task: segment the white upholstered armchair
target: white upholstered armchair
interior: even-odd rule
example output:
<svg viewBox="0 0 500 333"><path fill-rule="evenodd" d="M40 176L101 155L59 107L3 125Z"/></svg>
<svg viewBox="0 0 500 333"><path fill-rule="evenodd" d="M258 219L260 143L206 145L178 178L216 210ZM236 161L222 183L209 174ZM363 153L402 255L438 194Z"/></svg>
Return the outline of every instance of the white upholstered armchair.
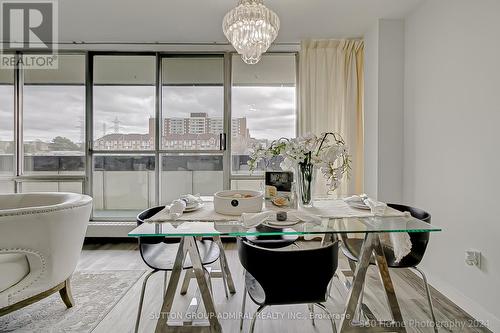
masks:
<svg viewBox="0 0 500 333"><path fill-rule="evenodd" d="M67 307L71 307L73 303L69 283L69 279L75 268L81 251L91 211L92 198L88 196L74 193L29 193L0 195L0 316L37 301L55 292L59 291L63 300Z"/></svg>

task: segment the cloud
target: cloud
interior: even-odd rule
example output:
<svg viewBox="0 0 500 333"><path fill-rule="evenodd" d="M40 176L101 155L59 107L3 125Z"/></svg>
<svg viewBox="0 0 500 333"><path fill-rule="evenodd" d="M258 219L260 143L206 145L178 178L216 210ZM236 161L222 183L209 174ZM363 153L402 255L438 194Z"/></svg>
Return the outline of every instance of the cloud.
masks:
<svg viewBox="0 0 500 333"><path fill-rule="evenodd" d="M295 100L295 88L291 87L234 87L232 93L232 114L233 118L242 117L246 117L251 136L258 139L264 139L273 140L282 137L291 137L295 136L296 107Z"/></svg>
<svg viewBox="0 0 500 333"><path fill-rule="evenodd" d="M164 86L162 91L163 117L173 117L188 118L192 112L200 112L207 113L208 117L223 117L224 92L222 86L211 86L207 87L199 86Z"/></svg>
<svg viewBox="0 0 500 333"><path fill-rule="evenodd" d="M37 140L46 141L50 141L56 136L64 136L75 142L81 142L84 131L84 125L83 121L85 113L85 86L49 86L25 85L23 93L23 99L24 103L23 108L23 133L25 141L32 141Z"/></svg>
<svg viewBox="0 0 500 333"><path fill-rule="evenodd" d="M114 125L113 123L116 118L119 122L119 131L122 133L148 133L149 127L149 118L154 116L155 112L155 88L152 86L95 86L93 91L94 105L94 132L96 138L102 136L103 128L104 124L107 129L107 133L112 133Z"/></svg>

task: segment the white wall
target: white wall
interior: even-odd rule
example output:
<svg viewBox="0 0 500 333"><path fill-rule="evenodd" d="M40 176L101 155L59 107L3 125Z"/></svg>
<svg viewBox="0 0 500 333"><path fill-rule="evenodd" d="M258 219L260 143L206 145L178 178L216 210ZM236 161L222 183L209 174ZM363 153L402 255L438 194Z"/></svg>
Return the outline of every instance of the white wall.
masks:
<svg viewBox="0 0 500 333"><path fill-rule="evenodd" d="M379 26L378 22L364 35L365 46L364 81L365 83L364 96L364 190L370 197L377 197L378 193L378 71Z"/></svg>
<svg viewBox="0 0 500 333"><path fill-rule="evenodd" d="M433 223L442 227L445 231L431 235L430 245L422 266L429 273L431 283L477 319L488 320L492 331L500 333L500 218L498 209L500 181L499 173L500 167L499 131L500 119L500 1L496 0L429 0L406 19L405 52L404 174L404 201L431 211ZM470 248L481 250L483 255L481 268L465 266L464 251Z"/></svg>
<svg viewBox="0 0 500 333"><path fill-rule="evenodd" d="M402 177L403 163L403 104L404 62L404 20L390 20L380 19L365 35L365 132L365 164L364 185L366 194L383 201L398 203L402 201L403 191L403 181Z"/></svg>

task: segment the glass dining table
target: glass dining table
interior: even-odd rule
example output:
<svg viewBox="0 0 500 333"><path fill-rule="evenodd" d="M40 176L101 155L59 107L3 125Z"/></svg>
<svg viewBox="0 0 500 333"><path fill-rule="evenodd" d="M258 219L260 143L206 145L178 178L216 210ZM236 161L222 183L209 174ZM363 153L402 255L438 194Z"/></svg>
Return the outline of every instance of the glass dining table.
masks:
<svg viewBox="0 0 500 333"><path fill-rule="evenodd" d="M129 233L129 237L167 237L180 238L180 243L160 314L156 328L156 332L180 331L178 326L168 326L167 320L161 320L172 310L173 299L183 267L184 258L188 253L191 260L209 322L209 326L192 326L188 331L202 330L212 332L223 332L221 327L207 280L203 271L202 261L196 243L196 238L203 237L211 237L220 241L220 237L224 236L235 237L245 237L249 236L268 237L284 235L297 235L301 236L322 235L328 241L335 241L346 235L363 238L362 249L355 270L345 309L340 325L340 332L407 332L390 274L381 239L381 235L389 233L416 233L441 231L440 228L417 219L409 215L399 216L344 217L340 218L323 217L321 222L302 222L284 227L248 228L240 221L176 221L157 223L143 223ZM368 326L355 321L356 310L364 287L366 274L371 260L375 260L384 289L389 309L392 317L391 321L370 322Z"/></svg>

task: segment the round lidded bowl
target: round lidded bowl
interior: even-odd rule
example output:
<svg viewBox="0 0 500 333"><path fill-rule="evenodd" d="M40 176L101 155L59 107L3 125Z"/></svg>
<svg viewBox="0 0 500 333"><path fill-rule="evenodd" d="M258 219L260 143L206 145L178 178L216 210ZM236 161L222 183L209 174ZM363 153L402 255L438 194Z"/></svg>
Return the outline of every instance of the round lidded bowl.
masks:
<svg viewBox="0 0 500 333"><path fill-rule="evenodd" d="M264 200L264 194L258 191L246 190L227 190L214 193L214 208L217 213L227 215L240 215L243 213L257 213L262 211Z"/></svg>

